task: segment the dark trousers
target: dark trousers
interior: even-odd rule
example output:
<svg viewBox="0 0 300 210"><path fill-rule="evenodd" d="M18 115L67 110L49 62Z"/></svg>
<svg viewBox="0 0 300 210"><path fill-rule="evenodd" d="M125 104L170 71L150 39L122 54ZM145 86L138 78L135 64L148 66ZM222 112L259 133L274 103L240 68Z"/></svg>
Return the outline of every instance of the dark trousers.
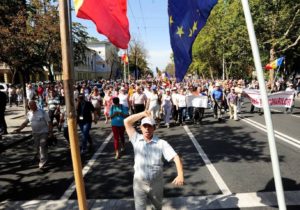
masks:
<svg viewBox="0 0 300 210"><path fill-rule="evenodd" d="M4 113L6 112L1 110L0 113L0 126L3 126L4 132L5 133L7 133L7 125L5 120L5 116Z"/></svg>
<svg viewBox="0 0 300 210"><path fill-rule="evenodd" d="M52 124L54 119L55 118L57 122L58 125L60 121L60 117L59 113L55 113L56 110L49 110L48 113L49 117L51 121Z"/></svg>
<svg viewBox="0 0 300 210"><path fill-rule="evenodd" d="M177 110L175 105L173 105L172 108L172 117L175 122L177 122L178 118L178 110Z"/></svg>
<svg viewBox="0 0 300 210"><path fill-rule="evenodd" d="M68 127L63 127L63 135L68 142L70 142L69 139Z"/></svg>
<svg viewBox="0 0 300 210"><path fill-rule="evenodd" d="M134 107L135 111L134 109L135 113L135 114L145 111L145 107L144 104L135 104Z"/></svg>
<svg viewBox="0 0 300 210"><path fill-rule="evenodd" d="M178 108L179 118L179 123L185 122L186 116L186 107L180 107Z"/></svg>
<svg viewBox="0 0 300 210"><path fill-rule="evenodd" d="M194 107L193 114L194 123L195 122L201 122L203 118L204 114L204 108L196 107Z"/></svg>
<svg viewBox="0 0 300 210"><path fill-rule="evenodd" d="M189 120L191 120L192 122L193 118L193 113L194 107L188 107L187 110L187 112Z"/></svg>
<svg viewBox="0 0 300 210"><path fill-rule="evenodd" d="M91 128L91 124L93 123L89 122L91 123L79 123L79 126L81 131L83 135L82 144L81 143L82 150L86 150L87 148L87 142L89 142L90 146L94 144L93 143L91 137L89 133Z"/></svg>

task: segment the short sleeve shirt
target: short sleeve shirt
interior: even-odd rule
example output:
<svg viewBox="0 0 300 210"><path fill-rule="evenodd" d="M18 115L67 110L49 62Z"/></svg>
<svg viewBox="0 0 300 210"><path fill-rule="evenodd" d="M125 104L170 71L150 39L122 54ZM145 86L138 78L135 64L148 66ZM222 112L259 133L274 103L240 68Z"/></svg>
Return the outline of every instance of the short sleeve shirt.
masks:
<svg viewBox="0 0 300 210"><path fill-rule="evenodd" d="M125 107L123 107L123 105L118 106L114 105L110 108L110 112L109 115L111 116L116 112L121 112L126 115L128 115L128 109L125 109ZM111 124L112 126L116 126L120 127L124 126L124 118L125 117L117 115L119 116L116 116L112 118L111 119Z"/></svg>
<svg viewBox="0 0 300 210"><path fill-rule="evenodd" d="M39 109L35 111L29 111L27 114L27 118L31 124L32 129L32 133L36 134L47 133L48 133L48 122L50 122L50 119L48 114L44 111L40 109Z"/></svg>
<svg viewBox="0 0 300 210"><path fill-rule="evenodd" d="M162 157L164 157L167 161L171 161L177 154L176 153L169 143L164 140L160 139L156 136L153 136L152 140L148 143L144 140L143 135L140 134L136 132L131 139L132 144L134 149L134 162L135 160L134 169L135 172L134 177L139 179L151 181L158 177L162 175L163 167L163 162Z"/></svg>

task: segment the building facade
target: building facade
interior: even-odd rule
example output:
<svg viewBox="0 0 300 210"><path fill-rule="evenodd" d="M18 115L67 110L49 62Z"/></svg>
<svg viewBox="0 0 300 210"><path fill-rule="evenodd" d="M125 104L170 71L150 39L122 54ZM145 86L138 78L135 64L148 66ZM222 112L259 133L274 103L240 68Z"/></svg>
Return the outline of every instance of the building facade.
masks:
<svg viewBox="0 0 300 210"><path fill-rule="evenodd" d="M74 67L75 80L97 80L102 78L107 79L111 78L114 79L118 77L120 66L120 60L118 56L118 49L114 45L107 41L92 41L87 44L88 49L85 53L85 57L82 64ZM0 82L8 83L12 83L12 78L13 76L10 70L9 66L4 63L0 63ZM43 72L37 72L30 75L30 81L35 82L40 81L44 81L48 80L49 70L45 68ZM62 71L57 71L52 69L51 71L53 72L55 80L63 80ZM21 82L22 79L20 75L15 75L19 78L16 80Z"/></svg>
<svg viewBox="0 0 300 210"><path fill-rule="evenodd" d="M120 65L120 61L118 55L118 49L108 41L94 41L88 43L87 46L88 49L85 53L85 59L83 64L74 67L75 75L75 80L93 80L102 78L107 79L111 78L113 79L117 76L119 67Z"/></svg>

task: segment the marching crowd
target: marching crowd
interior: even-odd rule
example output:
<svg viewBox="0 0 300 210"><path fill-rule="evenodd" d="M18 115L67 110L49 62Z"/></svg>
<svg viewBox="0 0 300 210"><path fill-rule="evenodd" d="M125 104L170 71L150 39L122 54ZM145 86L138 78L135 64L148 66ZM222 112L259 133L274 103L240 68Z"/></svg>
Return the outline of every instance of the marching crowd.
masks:
<svg viewBox="0 0 300 210"><path fill-rule="evenodd" d="M111 81L107 80L93 81L78 81L74 87L74 97L76 101L77 117L77 121L83 136L81 143L81 151L83 154L93 149L93 142L89 133L93 122L97 123L103 116L106 124L110 122L114 136L114 143L116 154L116 159L119 159L119 148L124 151L124 120L127 116L148 110L156 123L156 127L164 126L168 128L171 126L184 125L188 122L194 124L201 124L204 117L205 109L208 108L212 109L214 117L217 121L222 121L226 118L224 114L228 113L229 119L238 120L238 115L241 111L244 96L243 91L244 88L255 89L259 89L259 83L255 80L247 83L243 80L220 80L212 81L199 79L178 83L167 80L142 80L129 83L125 83L121 81ZM66 110L64 104L64 90L62 82L50 83L41 83L34 84L27 84L26 89L26 100L36 109L47 110L47 116L44 118L52 133L52 126L56 126L59 132L63 131L64 137L69 140ZM295 95L299 94L300 84L300 79L296 85L298 93L292 83L275 82L273 90L267 82L266 84L268 92L286 90L295 91ZM19 88L12 86L8 88L8 99L10 107L14 103L18 106L23 99L23 91ZM6 132L6 126L5 119L1 122ZM255 108L252 104L249 112L254 112ZM31 119L21 126L25 126ZM29 118L35 118L34 115ZM16 132L21 131L18 128ZM118 144L120 139L121 145Z"/></svg>
<svg viewBox="0 0 300 210"><path fill-rule="evenodd" d="M259 89L259 83L255 80L248 82L242 80L218 80L214 81L204 80L190 80L178 83L167 80L154 80L150 81L144 80L127 83L120 81L85 81L77 82L73 91L76 107L78 125L82 134L80 149L82 156L93 149L93 140L90 135L90 131L93 121L95 124L104 118L104 124L110 123L113 131L115 159L119 159L121 154L125 149L125 130L134 148L134 180L133 184L135 209L145 209L148 198L156 209L161 209L163 196L162 157L169 161L174 160L177 171L177 175L172 183L179 186L184 184L183 168L181 159L171 146L165 141L155 136L154 131L161 126L183 126L188 122L192 124L202 124L206 108L212 109L214 118L218 121L223 121L227 112L230 120L239 120L239 115L245 94L243 89ZM65 100L65 93L62 82L51 83L26 84L26 104L30 110L27 114L27 119L13 132L19 132L30 123L36 150L35 159L39 159L39 168L43 170L47 164L49 139L55 139L53 135L53 126L56 126L59 132L63 131L64 136L68 142L69 138ZM268 92L281 91L294 91L294 97L300 93L300 80L298 80L295 90L293 83L276 82L273 87L267 82L266 86ZM11 86L8 90L8 100L10 107L14 102L18 107L23 97L23 90ZM0 124L4 134L8 134L4 116L6 104L6 95L1 92L1 120ZM138 125L142 134L135 131ZM250 112L254 112L255 107L251 105Z"/></svg>

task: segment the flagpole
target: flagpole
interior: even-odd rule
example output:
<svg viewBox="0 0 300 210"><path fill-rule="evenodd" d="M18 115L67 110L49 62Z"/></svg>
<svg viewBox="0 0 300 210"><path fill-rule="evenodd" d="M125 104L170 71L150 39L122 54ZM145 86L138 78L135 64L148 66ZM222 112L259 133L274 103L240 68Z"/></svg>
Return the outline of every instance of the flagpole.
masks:
<svg viewBox="0 0 300 210"><path fill-rule="evenodd" d="M128 83L130 83L131 76L130 75L129 62L129 50L127 50L130 48L127 48L126 52L127 54L128 62L127 63L128 67L127 65L128 80Z"/></svg>
<svg viewBox="0 0 300 210"><path fill-rule="evenodd" d="M244 13L251 45L256 70L259 83L262 100L262 103L264 111L264 115L267 129L269 146L270 150L272 165L273 172L275 183L276 192L278 204L280 210L286 210L286 207L282 182L281 177L278 156L275 141L273 126L271 116L265 84L263 73L258 46L251 15L250 11L249 6L248 0L241 0L242 2Z"/></svg>
<svg viewBox="0 0 300 210"><path fill-rule="evenodd" d="M124 71L124 83L126 83L126 64L125 60L123 61L124 65L123 63L124 68L123 73Z"/></svg>
<svg viewBox="0 0 300 210"><path fill-rule="evenodd" d="M59 0L60 31L61 37L62 58L63 74L63 83L65 91L65 100L67 109L68 129L70 139L70 143L72 159L76 188L79 210L87 210L86 196L85 191L82 172L81 158L80 157L78 140L77 125L75 106L74 95L73 93L74 77L72 58L71 41L71 36L70 32L71 30L71 26L70 22L71 18L69 13L68 0Z"/></svg>

